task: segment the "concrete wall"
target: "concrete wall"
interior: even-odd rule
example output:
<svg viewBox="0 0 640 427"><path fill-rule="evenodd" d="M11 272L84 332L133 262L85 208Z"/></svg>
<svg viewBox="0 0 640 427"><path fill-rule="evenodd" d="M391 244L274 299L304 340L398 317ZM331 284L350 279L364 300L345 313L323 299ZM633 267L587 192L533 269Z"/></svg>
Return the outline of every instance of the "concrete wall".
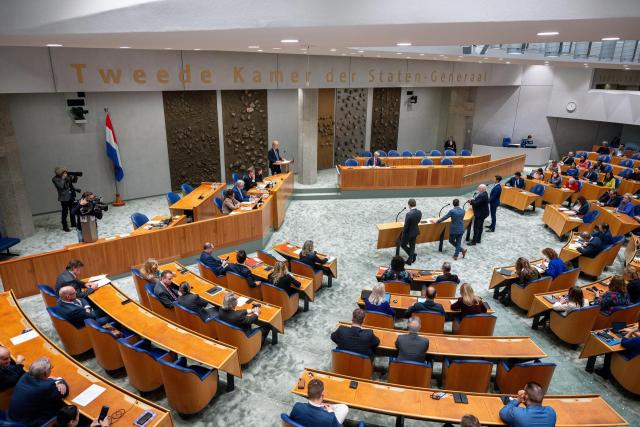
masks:
<svg viewBox="0 0 640 427"><path fill-rule="evenodd" d="M51 180L54 168L59 165L63 165L74 171L84 171L84 176L78 181L78 187L102 196L108 201L112 201L115 191L112 165L105 153L104 107L109 108L118 141L126 178L119 185L121 196L126 199L143 197L165 193L170 189L170 183L162 98L161 92L147 92L131 93L115 92L111 93L87 93L88 124L75 125L67 111L65 94L28 94L12 95L10 102L12 118L16 134L29 203L34 214L58 210L57 194Z"/></svg>
<svg viewBox="0 0 640 427"><path fill-rule="evenodd" d="M275 139L279 140L280 144L280 152L288 159L298 159L298 122L297 118L298 110L298 89L290 89L288 90L267 90L268 119L268 136L269 148L271 148L271 142ZM292 164L292 170L298 171L297 161Z"/></svg>
<svg viewBox="0 0 640 427"><path fill-rule="evenodd" d="M450 88L402 88L401 93L398 139L398 151L408 150L413 152L420 150L429 151L433 149L442 149L442 142L445 137ZM418 97L417 104L407 104L408 96L406 91L413 91L413 95Z"/></svg>

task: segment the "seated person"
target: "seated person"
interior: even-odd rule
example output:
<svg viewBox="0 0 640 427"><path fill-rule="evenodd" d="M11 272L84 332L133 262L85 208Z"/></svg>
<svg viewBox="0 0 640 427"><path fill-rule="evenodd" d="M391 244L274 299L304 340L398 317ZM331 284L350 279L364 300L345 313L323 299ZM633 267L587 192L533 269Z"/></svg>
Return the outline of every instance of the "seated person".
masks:
<svg viewBox="0 0 640 427"><path fill-rule="evenodd" d="M570 165L574 163L575 159L575 155L574 152L568 152L568 154L561 159L562 164L566 165Z"/></svg>
<svg viewBox="0 0 640 427"><path fill-rule="evenodd" d="M451 310L459 310L462 316L479 314L487 312L487 309L481 297L475 295L473 288L469 283L463 283L460 289L460 296L456 302L451 305Z"/></svg>
<svg viewBox="0 0 640 427"><path fill-rule="evenodd" d="M336 344L338 349L357 353L371 357L374 357L374 352L380 341L370 329L364 329L362 325L365 315L365 311L357 307L353 312L351 326L340 325L336 331L331 334L331 340Z"/></svg>
<svg viewBox="0 0 640 427"><path fill-rule="evenodd" d="M385 166L380 157L380 154L378 150L373 153L373 157L370 157L367 161L366 166Z"/></svg>
<svg viewBox="0 0 640 427"><path fill-rule="evenodd" d="M172 280L174 276L170 270L163 270L158 281L157 279L154 288L154 294L165 308L172 308L178 297L177 292L174 290Z"/></svg>
<svg viewBox="0 0 640 427"><path fill-rule="evenodd" d="M307 387L308 403L296 402L289 416L295 422L306 427L341 427L347 416L349 409L347 405L341 404L330 404L324 403L324 385L320 379L314 378L309 380Z"/></svg>
<svg viewBox="0 0 640 427"><path fill-rule="evenodd" d="M55 288L57 294L59 294L60 289L65 286L70 285L75 288L79 298L84 298L93 292L97 286L96 284L92 282L86 283L80 279L84 265L81 260L74 260L70 260L64 272L60 273L57 278Z"/></svg>
<svg viewBox="0 0 640 427"><path fill-rule="evenodd" d="M531 266L527 258L519 257L515 264L515 270L517 277L517 283L523 285L529 284L531 282L540 279L540 274L536 268Z"/></svg>
<svg viewBox="0 0 640 427"><path fill-rule="evenodd" d="M251 201L251 197L247 194L244 188L245 184L243 180L238 180L232 190L235 198L238 202L247 202Z"/></svg>
<svg viewBox="0 0 640 427"><path fill-rule="evenodd" d="M623 307L631 304L630 303L628 295L626 292L624 280L621 276L614 276L609 283L609 290L603 293L596 291L595 294L594 304L599 305L600 307L600 311L607 314L613 313L615 307Z"/></svg>
<svg viewBox="0 0 640 427"><path fill-rule="evenodd" d="M596 152L601 155L609 155L610 153L610 149L607 144L606 141L604 141L602 146L598 147L597 151Z"/></svg>
<svg viewBox="0 0 640 427"><path fill-rule="evenodd" d="M588 161L588 157L584 156L582 157L580 157L576 165L577 168L582 169L588 169L591 165L591 163L589 159Z"/></svg>
<svg viewBox="0 0 640 427"><path fill-rule="evenodd" d="M214 272L218 276L224 275L228 266L227 260L222 260L218 257L213 255L213 252L215 248L214 244L207 242L203 246L203 250L200 256L199 261Z"/></svg>
<svg viewBox="0 0 640 427"><path fill-rule="evenodd" d="M560 168L558 162L555 160L551 160L545 167L545 171L556 172L560 173Z"/></svg>
<svg viewBox="0 0 640 427"><path fill-rule="evenodd" d="M579 185L578 181L572 177L565 182L564 186L570 190L574 192L578 192L580 188Z"/></svg>
<svg viewBox="0 0 640 427"><path fill-rule="evenodd" d="M523 189L525 188L525 182L522 176L521 172L516 172L505 184L505 186Z"/></svg>
<svg viewBox="0 0 640 427"><path fill-rule="evenodd" d="M576 250L583 256L590 258L593 258L599 254L604 248L602 242L598 236L593 236L586 232L580 233L580 238L583 242L587 243L583 246L578 246Z"/></svg>
<svg viewBox="0 0 640 427"><path fill-rule="evenodd" d="M259 183L264 181L263 174L263 169L260 167L255 167L255 181Z"/></svg>
<svg viewBox="0 0 640 427"><path fill-rule="evenodd" d="M76 405L65 405L58 412L54 427L95 427L109 427L110 423L110 417L106 417L101 421L97 419L94 420L90 423L84 416L82 417Z"/></svg>
<svg viewBox="0 0 640 427"><path fill-rule="evenodd" d="M0 344L0 392L14 387L20 378L25 373L23 363L25 359L24 356L20 355L16 356L15 362L12 360L10 350Z"/></svg>
<svg viewBox="0 0 640 427"><path fill-rule="evenodd" d="M579 196L576 201L576 202L571 209L576 212L576 216L582 217L588 212L590 208L590 204L589 203L584 196Z"/></svg>
<svg viewBox="0 0 640 427"><path fill-rule="evenodd" d="M412 279L410 274L405 269L405 262L403 257L399 256L394 256L391 261L390 267L386 269L382 275L381 279L384 283L384 281L402 281L407 283L411 283Z"/></svg>
<svg viewBox="0 0 640 427"><path fill-rule="evenodd" d="M158 279L160 274L158 261L153 258L148 258L140 270L141 275L145 278L148 282L153 283Z"/></svg>
<svg viewBox="0 0 640 427"><path fill-rule="evenodd" d="M589 306L589 302L584 296L582 288L576 285L569 288L567 296L562 296L559 301L554 302L552 309L557 312L561 312L565 315L573 310L587 306Z"/></svg>
<svg viewBox="0 0 640 427"><path fill-rule="evenodd" d="M553 171L551 176L548 181L554 188L558 188L562 187L563 179L557 171Z"/></svg>
<svg viewBox="0 0 640 427"><path fill-rule="evenodd" d="M535 170L528 176L528 178L536 180L544 180L544 172L542 168L539 168Z"/></svg>
<svg viewBox="0 0 640 427"><path fill-rule="evenodd" d="M192 311L197 313L200 318L205 322L209 319L217 316L217 310L206 301L198 295L191 293L191 287L189 283L184 280L179 286L179 295L177 301L180 305Z"/></svg>
<svg viewBox="0 0 640 427"><path fill-rule="evenodd" d="M429 311L441 313L446 313L443 307L440 303L434 302L437 295L437 292L435 288L431 286L428 287L423 287L422 292L422 296L426 298L424 302L420 302L418 301L408 308L405 313L405 317L410 318L413 313L420 311Z"/></svg>
<svg viewBox="0 0 640 427"><path fill-rule="evenodd" d="M223 214L228 215L233 211L239 209L241 205L239 201L237 200L233 189L228 189L224 191L224 196L222 204L222 208L221 210Z"/></svg>
<svg viewBox="0 0 640 427"><path fill-rule="evenodd" d="M365 300L365 310L368 312L374 312L386 314L393 316L395 315L395 311L391 307L389 303L385 299L385 287L383 283L377 283L373 288L372 292Z"/></svg>
<svg viewBox="0 0 640 427"><path fill-rule="evenodd" d="M248 191L257 186L256 173L256 169L252 166L248 168L247 173L243 178L243 179L245 185L243 190Z"/></svg>
<svg viewBox="0 0 640 427"><path fill-rule="evenodd" d="M306 240L303 245L300 254L300 262L304 263L313 267L314 271L318 271L322 269L322 265L328 262L328 258L319 258L314 248L314 244L312 240Z"/></svg>
<svg viewBox="0 0 640 427"><path fill-rule="evenodd" d="M605 247L611 244L613 240L613 237L610 231L610 227L608 223L601 223L596 225L592 233L592 236L596 236L600 239L603 246Z"/></svg>
<svg viewBox="0 0 640 427"><path fill-rule="evenodd" d="M603 186L607 187L611 189L615 190L617 182L615 177L612 171L610 171L605 173L605 175L603 179Z"/></svg>
<svg viewBox="0 0 640 427"><path fill-rule="evenodd" d="M574 165L570 165L567 169L564 174L569 176L576 177L579 175L579 170L575 164Z"/></svg>
<svg viewBox="0 0 640 427"><path fill-rule="evenodd" d="M273 271L269 274L268 279L273 285L287 292L290 297L298 292L295 290L300 288L301 284L288 270L285 262L281 261L277 261L273 268Z"/></svg>
<svg viewBox="0 0 640 427"><path fill-rule="evenodd" d="M601 160L597 160L593 168L596 172L600 173L604 173L606 168L606 166Z"/></svg>
<svg viewBox="0 0 640 427"><path fill-rule="evenodd" d="M444 262L441 268L444 274L436 276L435 281L436 283L441 282L453 282L459 285L460 281L460 280L457 275L451 273L451 264L448 262Z"/></svg>
<svg viewBox="0 0 640 427"><path fill-rule="evenodd" d="M633 265L628 265L624 271L624 278L626 282L626 287L629 298L631 304L635 304L640 302L640 275L637 270Z"/></svg>
<svg viewBox="0 0 640 427"><path fill-rule="evenodd" d="M622 329L621 332L624 336L621 342L621 346L626 349L624 355L631 358L640 355L640 334L639 330L638 325ZM640 325L640 314L639 312L636 321Z"/></svg>
<svg viewBox="0 0 640 427"><path fill-rule="evenodd" d="M629 177L629 179L637 181L640 181L640 167L635 167L633 170L633 171Z"/></svg>
<svg viewBox="0 0 640 427"><path fill-rule="evenodd" d="M235 273L245 278L247 281L250 288L254 288L260 285L261 281L254 280L253 276L250 269L245 264L247 257L247 253L243 250L238 250L236 256L236 263L232 263L227 266L227 270Z"/></svg>
<svg viewBox="0 0 640 427"><path fill-rule="evenodd" d="M620 204L614 212L624 213L625 214L631 217L633 217L633 213L635 206L631 201L632 197L631 193L626 193L623 197L622 202L621 200Z"/></svg>
<svg viewBox="0 0 640 427"><path fill-rule="evenodd" d="M525 385L524 390L518 391L517 398L513 398L500 410L499 415L502 421L513 427L530 427L534 426L541 427L554 427L556 424L556 414L553 408L542 406L544 395L543 389L538 383L530 382ZM524 404L524 408L519 406Z"/></svg>
<svg viewBox="0 0 640 427"><path fill-rule="evenodd" d="M587 169L583 175L584 178L590 182L594 183L598 183L599 174L595 167L590 167L592 168Z"/></svg>
<svg viewBox="0 0 640 427"><path fill-rule="evenodd" d="M622 196L618 195L615 189L610 189L599 198L598 201L601 206L615 207L619 206L622 200Z"/></svg>
<svg viewBox="0 0 640 427"><path fill-rule="evenodd" d="M409 319L407 325L408 329L408 333L397 337L395 342L395 346L398 351L397 360L418 362L425 363L426 353L429 347L429 341L427 338L419 336L421 326L421 322L419 317L414 316Z"/></svg>
<svg viewBox="0 0 640 427"><path fill-rule="evenodd" d="M612 151L612 155L620 157L624 157L625 146L624 144L620 144L619 147L613 150Z"/></svg>
<svg viewBox="0 0 640 427"><path fill-rule="evenodd" d="M114 336L119 336L122 334L109 323L113 321L101 311L92 308L84 298L78 298L74 286L64 286L60 291L60 295L56 307L56 313L61 317L69 322L76 328L81 328L85 326L84 319L93 319L104 328L110 330Z"/></svg>
<svg viewBox="0 0 640 427"><path fill-rule="evenodd" d="M246 309L236 310L238 302L238 298L234 292L228 292L224 297L222 306L219 311L219 319L225 322L242 329L247 334L251 333L253 329L252 326L258 322L261 309L259 305L247 310ZM271 328L268 325L260 326L262 334L262 343L263 345Z"/></svg>
<svg viewBox="0 0 640 427"><path fill-rule="evenodd" d="M51 379L51 363L47 357L41 357L33 362L29 368L28 373L22 376L15 386L9 405L8 416L14 421L25 423L29 426L40 426L53 417L64 404L63 398L69 395L68 385L63 378Z"/></svg>
<svg viewBox="0 0 640 427"><path fill-rule="evenodd" d="M559 258L558 253L553 249L548 247L542 250L543 255L547 258L546 267L544 274L553 278L554 279L563 273L567 271L567 267L563 260Z"/></svg>

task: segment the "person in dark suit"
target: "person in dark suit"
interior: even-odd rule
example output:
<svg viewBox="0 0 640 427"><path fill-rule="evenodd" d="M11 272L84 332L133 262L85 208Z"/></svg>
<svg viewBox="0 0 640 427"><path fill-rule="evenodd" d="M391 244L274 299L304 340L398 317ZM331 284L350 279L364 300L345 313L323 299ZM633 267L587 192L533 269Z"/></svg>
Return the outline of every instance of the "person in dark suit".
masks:
<svg viewBox="0 0 640 427"><path fill-rule="evenodd" d="M451 217L451 222L449 234L449 242L455 249L453 257L456 261L461 252L464 259L468 250L462 247L462 238L464 234L464 220L465 212L459 205L459 200L457 199L452 200L453 208L444 216L438 219L437 223L441 223Z"/></svg>
<svg viewBox="0 0 640 427"><path fill-rule="evenodd" d="M55 168L55 176L51 179L56 188L58 195L58 201L60 202L62 210L61 215L61 220L64 232L69 232L71 231L68 225L67 216L69 216L71 225L72 228L76 228L76 218L70 214L75 204L75 193L80 190L76 190L73 184L77 182L78 175L70 176L66 168L60 166Z"/></svg>
<svg viewBox="0 0 640 427"><path fill-rule="evenodd" d="M431 286L422 289L422 295L426 298L424 302L417 302L412 305L405 313L405 317L410 318L413 313L421 311L429 311L436 312L444 314L445 312L443 306L435 301L436 295L437 297L437 292L435 288Z"/></svg>
<svg viewBox="0 0 640 427"><path fill-rule="evenodd" d="M409 199L408 203L409 211L405 216L404 227L402 232L396 243L396 251L395 255L399 257L400 251L400 246L407 254L407 259L406 264L410 265L415 262L416 258L415 247L416 238L420 234L419 225L422 215L421 211L416 208L416 203L415 199Z"/></svg>
<svg viewBox="0 0 640 427"><path fill-rule="evenodd" d="M245 181L241 180L237 180L232 190L235 198L238 202L247 202L251 201L251 197L247 194L244 188L245 186Z"/></svg>
<svg viewBox="0 0 640 427"><path fill-rule="evenodd" d="M279 141L275 140L272 143L272 147L268 153L268 165L272 175L279 174L281 173L281 169L280 165L274 165L275 162L280 161L286 160L280 155L279 148Z"/></svg>
<svg viewBox="0 0 640 427"><path fill-rule="evenodd" d="M417 335L420 331L421 325L420 318L415 316L410 318L407 325L409 334L399 335L395 341L395 345L398 350L398 360L420 362L424 363L429 344L429 339Z"/></svg>
<svg viewBox="0 0 640 427"><path fill-rule="evenodd" d="M97 285L93 282L87 283L79 279L79 278L82 273L82 269L84 265L81 260L72 259L68 264L65 270L57 276L55 287L56 294L59 294L60 289L65 286L72 286L75 288L79 298L84 298L93 293Z"/></svg>
<svg viewBox="0 0 640 427"><path fill-rule="evenodd" d="M487 227L489 232L495 232L497 214L497 210L500 204L500 198L502 189L501 184L502 177L499 175L495 175L495 183L490 192L489 197L489 204L491 219L491 224Z"/></svg>
<svg viewBox="0 0 640 427"><path fill-rule="evenodd" d="M262 182L264 181L263 174L263 169L260 167L255 167L255 181L258 182Z"/></svg>
<svg viewBox="0 0 640 427"><path fill-rule="evenodd" d="M314 249L314 243L311 239L304 242L304 243L301 249L300 256L300 262L312 266L315 272L321 270L323 265L329 261L327 257L322 258L317 255L317 253Z"/></svg>
<svg viewBox="0 0 640 427"><path fill-rule="evenodd" d="M613 239L612 233L611 233L609 224L605 222L597 224L592 232L592 236L597 236L600 240L604 248L612 243Z"/></svg>
<svg viewBox="0 0 640 427"><path fill-rule="evenodd" d="M95 195L91 192L83 192L80 201L75 205L71 211L71 214L75 219L78 241L80 243L84 242L84 237L82 231L80 218L83 216L92 217L96 220L101 219L103 215L103 211L96 209L90 209L92 207L90 206L95 200ZM85 209L88 209L91 211L85 215L81 212Z"/></svg>
<svg viewBox="0 0 640 427"><path fill-rule="evenodd" d="M101 421L97 418L92 421L84 416L81 417L81 413L76 405L65 405L58 411L54 427L110 427L110 417L106 417Z"/></svg>
<svg viewBox="0 0 640 427"><path fill-rule="evenodd" d="M372 166L381 167L385 166L380 157L380 155L379 151L374 151L373 156L368 159L367 158L366 166Z"/></svg>
<svg viewBox="0 0 640 427"><path fill-rule="evenodd" d="M215 248L214 244L207 242L203 245L203 251L200 256L199 261L214 272L218 276L224 275L228 266L227 261L212 255Z"/></svg>
<svg viewBox="0 0 640 427"><path fill-rule="evenodd" d="M601 155L609 155L611 150L610 149L606 141L604 141L602 146L601 144L600 148L599 146L596 152Z"/></svg>
<svg viewBox="0 0 640 427"><path fill-rule="evenodd" d="M455 152L457 152L457 148L456 143L452 136L449 136L447 140L445 141L444 145L444 149L447 150L451 150Z"/></svg>
<svg viewBox="0 0 640 427"><path fill-rule="evenodd" d="M489 216L489 198L486 191L486 185L480 184L478 187L478 192L473 199L468 201L471 205L474 213L473 234L473 238L469 245L475 245L481 243L481 238L484 220Z"/></svg>
<svg viewBox="0 0 640 427"><path fill-rule="evenodd" d="M279 288L284 290L290 296L291 296L299 291L296 290L300 288L301 284L292 274L290 274L284 261L277 261L268 277L269 281L275 286Z"/></svg>
<svg viewBox="0 0 640 427"><path fill-rule="evenodd" d="M569 152L566 156L562 157L561 162L565 165L570 165L574 164L575 160L575 156L574 152Z"/></svg>
<svg viewBox="0 0 640 427"><path fill-rule="evenodd" d="M256 169L252 166L248 168L247 173L243 178L243 179L245 186L244 188L246 192L257 186L256 173Z"/></svg>
<svg viewBox="0 0 640 427"><path fill-rule="evenodd" d="M442 268L443 273L442 275L438 275L435 280L436 283L441 282L453 282L459 284L460 280L457 275L451 273L451 264L448 262L444 262L441 268Z"/></svg>
<svg viewBox="0 0 640 427"><path fill-rule="evenodd" d="M517 172L504 184L508 187L511 187L520 189L524 189L525 187L525 182L522 176L521 172Z"/></svg>
<svg viewBox="0 0 640 427"><path fill-rule="evenodd" d="M593 258L599 254L605 248L599 236L597 235L591 235L586 232L580 233L580 238L587 243L583 246L578 246L577 250L581 255L589 258Z"/></svg>
<svg viewBox="0 0 640 427"><path fill-rule="evenodd" d="M0 345L0 392L14 387L20 378L25 373L23 364L24 360L24 356L20 355L16 356L15 362L12 360L10 352L6 347Z"/></svg>
<svg viewBox="0 0 640 427"><path fill-rule="evenodd" d="M594 183L598 182L599 174L595 167L591 167L584 173L583 177L589 181L590 182Z"/></svg>
<svg viewBox="0 0 640 427"><path fill-rule="evenodd" d="M308 403L303 403L299 402L295 403L289 416L295 422L306 427L341 427L346 418L349 410L348 405L340 404L330 404L324 403L324 385L320 379L314 378L309 381L307 387Z"/></svg>
<svg viewBox="0 0 640 427"><path fill-rule="evenodd" d="M63 398L69 395L69 389L64 379L58 379L50 378L52 366L48 358L42 357L32 363L27 374L23 375L17 383L10 400L8 414L13 421L21 422L29 426L40 426L53 417L64 404Z"/></svg>
<svg viewBox="0 0 640 427"><path fill-rule="evenodd" d="M65 286L60 290L59 297L55 310L58 315L71 323L78 329L84 327L84 319L94 319L98 324L103 325L108 323L112 320L99 310L94 310L84 298L78 298L75 289L71 286ZM111 329L109 326L105 329Z"/></svg>
<svg viewBox="0 0 640 427"><path fill-rule="evenodd" d="M154 294L159 300L165 308L172 308L178 297L177 293L173 287L172 280L174 276L170 270L164 270L161 274L160 279L156 281L154 288Z"/></svg>
<svg viewBox="0 0 640 427"><path fill-rule="evenodd" d="M205 300L198 295L191 293L191 285L185 281L179 285L179 295L177 301L180 305L198 314L201 319L206 322L207 320L217 316L217 310L213 307Z"/></svg>
<svg viewBox="0 0 640 427"><path fill-rule="evenodd" d="M218 315L219 319L236 327L241 328L248 336L253 330L252 325L257 324L261 310L259 305L254 306L248 310L244 309L240 310L236 310L238 302L238 297L233 292L229 292L224 297L222 306L219 311ZM271 328L267 325L260 326L262 334L261 341L263 345Z"/></svg>
<svg viewBox="0 0 640 427"><path fill-rule="evenodd" d="M238 250L236 256L236 263L232 263L227 266L227 270L237 274L243 277L247 280L249 287L254 288L260 285L261 281L254 280L253 276L250 270L245 264L247 257L247 253L243 250Z"/></svg>
<svg viewBox="0 0 640 427"><path fill-rule="evenodd" d="M618 195L615 189L610 189L605 193L598 199L598 203L602 206L614 207L618 207L622 200L622 196Z"/></svg>
<svg viewBox="0 0 640 427"><path fill-rule="evenodd" d="M379 340L370 329L363 329L362 325L365 315L365 311L357 307L353 312L351 326L339 326L338 329L331 334L331 340L336 344L338 349L358 353L373 358L375 349L379 344Z"/></svg>

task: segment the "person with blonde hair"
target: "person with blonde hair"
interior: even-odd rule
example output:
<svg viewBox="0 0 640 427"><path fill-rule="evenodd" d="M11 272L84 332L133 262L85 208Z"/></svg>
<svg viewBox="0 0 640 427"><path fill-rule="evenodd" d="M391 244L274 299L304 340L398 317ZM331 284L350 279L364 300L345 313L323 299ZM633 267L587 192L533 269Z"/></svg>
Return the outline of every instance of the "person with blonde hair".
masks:
<svg viewBox="0 0 640 427"><path fill-rule="evenodd" d="M395 315L395 311L391 307L388 301L386 301L385 294L385 288L384 283L379 283L374 286L372 291L370 295L365 299L365 310L368 312L373 312L387 314L393 316Z"/></svg>
<svg viewBox="0 0 640 427"><path fill-rule="evenodd" d="M488 312L481 297L477 296L469 283L463 283L460 288L460 296L456 302L451 305L451 310L459 310L461 315L462 316L479 314Z"/></svg>
<svg viewBox="0 0 640 427"><path fill-rule="evenodd" d="M543 255L547 258L548 261L544 274L553 278L554 279L561 274L567 271L567 268L564 262L559 257L557 253L554 249L548 247L542 250Z"/></svg>
<svg viewBox="0 0 640 427"><path fill-rule="evenodd" d="M631 304L634 304L640 302L640 274L637 270L635 266L629 264L624 271L624 278L626 282L628 296Z"/></svg>
<svg viewBox="0 0 640 427"><path fill-rule="evenodd" d="M153 258L148 258L145 262L143 266L140 270L141 275L149 282L155 282L155 280L159 278L160 274L159 268L159 264L157 260Z"/></svg>
<svg viewBox="0 0 640 427"><path fill-rule="evenodd" d="M277 261L273 268L273 271L269 274L268 279L273 285L287 292L288 295L290 296L296 293L298 288L300 288L301 284L294 276L290 274L284 261Z"/></svg>

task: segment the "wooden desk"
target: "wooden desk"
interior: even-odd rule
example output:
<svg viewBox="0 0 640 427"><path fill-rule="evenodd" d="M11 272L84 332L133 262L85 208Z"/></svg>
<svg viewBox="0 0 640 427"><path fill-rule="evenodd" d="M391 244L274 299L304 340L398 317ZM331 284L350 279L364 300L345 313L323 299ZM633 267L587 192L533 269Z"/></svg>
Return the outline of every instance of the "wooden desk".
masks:
<svg viewBox="0 0 640 427"><path fill-rule="evenodd" d="M640 190L640 181L637 181L626 178L622 178L619 186L617 190L619 194L623 195L627 193L634 195Z"/></svg>
<svg viewBox="0 0 640 427"><path fill-rule="evenodd" d="M180 272L186 268L183 265L177 262L160 265L160 271L169 270L174 273L173 283L178 286L181 282L186 281L191 285L193 293L198 295L213 305L218 308L222 307L224 296L231 291L213 283L198 275L188 270L184 273ZM280 333L284 333L284 324L281 313L281 308L255 299L253 301L262 305L260 314L258 320L260 324L269 325ZM207 290L219 286L222 290L213 295L208 294ZM237 305L237 310L252 308L252 302L241 306ZM241 297L250 298L235 292L234 293Z"/></svg>
<svg viewBox="0 0 640 427"><path fill-rule="evenodd" d="M68 404L73 404L72 400L93 384L103 387L106 390L86 406L77 405L81 413L92 420L98 418L103 405L109 406L111 415L118 410L126 411L122 417L117 420L118 425L125 426L133 425L133 421L148 410L155 412L156 416L148 425L153 426L167 427L173 425L170 411L128 391L110 382L87 368L67 354L41 332L22 310L13 292L1 292L0 297L0 343L11 351L13 355L23 355L25 359L24 365L27 367L38 358L45 356L50 359L52 366L52 376L64 378L69 387L69 396L64 400ZM37 337L16 345L12 344L11 339L21 334L25 328L29 328L37 332Z"/></svg>
<svg viewBox="0 0 640 427"><path fill-rule="evenodd" d="M285 258L289 260L291 259L298 260L300 259L300 255L301 247L287 242L286 242L275 245L272 249ZM338 262L337 257L331 257L322 253L317 253L318 257L323 258L329 258L329 261L321 266L325 274L330 279L328 284L331 284L331 278L337 278Z"/></svg>
<svg viewBox="0 0 640 427"><path fill-rule="evenodd" d="M560 205L567 201L575 192L565 187L557 188L547 182L539 180L525 178L525 190L530 191L533 186L537 184L541 184L545 187L545 191L542 198L542 202L549 204L555 204Z"/></svg>
<svg viewBox="0 0 640 427"><path fill-rule="evenodd" d="M577 251L577 247L581 245L577 242L580 240L579 233L572 232L568 240L562 248L559 254L559 258L563 260L565 263L570 261L581 256L580 252Z"/></svg>
<svg viewBox="0 0 640 427"><path fill-rule="evenodd" d="M434 242L439 241L439 251L442 252L444 239L448 239L449 235L451 220L450 218L438 224L437 222L438 218L423 218L419 225L420 234L417 237L416 244ZM396 246L396 242L403 230L404 226L404 222L396 222L392 223L377 224L378 234L377 249L387 248ZM467 234L469 233L473 217L473 213L472 209L466 209L464 219L464 225L467 230Z"/></svg>
<svg viewBox="0 0 640 427"><path fill-rule="evenodd" d="M396 312L396 318L417 302L418 299L423 297L399 294L391 294L390 305ZM451 306L453 302L457 301L457 298L435 298L435 302L436 302L442 305L447 315L451 315L459 313L461 312L458 310L452 310ZM356 303L359 307L364 308L365 304L364 301L359 296ZM487 310L487 314L494 314L493 309L489 308Z"/></svg>
<svg viewBox="0 0 640 427"><path fill-rule="evenodd" d="M458 423L463 415L470 413L475 415L483 426L496 425L504 425L499 416L500 409L504 406L499 394L467 393L468 404L455 404L450 391L444 398L437 400L431 398L431 394L443 390L429 389L396 385L342 375L306 368L299 377L304 379L305 388L297 389L298 378L295 382L291 391L298 396L306 397L309 380L313 378L320 379L324 385L324 399L331 403L341 403L360 410L385 414L397 417L396 426L402 426L405 418L410 418L429 421ZM567 395L563 396L545 396L544 405L550 406L555 410L557 417L556 427L590 426L594 427L628 425L626 421L603 399L598 395ZM351 381L358 381L358 386L355 390L349 387Z"/></svg>
<svg viewBox="0 0 640 427"><path fill-rule="evenodd" d="M625 260L626 265L632 265L640 270L640 253L637 252L640 250L640 237L632 234L626 247L624 252Z"/></svg>
<svg viewBox="0 0 640 427"><path fill-rule="evenodd" d="M515 273L515 264L509 266L497 267L493 269L492 276L490 281L489 288L494 290L493 298L497 298L499 292L503 287L508 286L516 282L519 279ZM530 264L539 271L545 269L543 265L545 263L545 259L530 260ZM506 270L510 271L512 274L504 274L501 272Z"/></svg>
<svg viewBox="0 0 640 427"><path fill-rule="evenodd" d="M594 370L596 360L598 356L605 355L605 358L610 358L612 353L614 353L626 350L620 343L613 344L609 344L595 334L599 332L606 332L610 335L620 340L625 336L622 334L617 334L611 331L609 328L597 331L592 331L586 341L579 357L580 359L584 358L588 358L587 364L585 370L588 372L593 372ZM626 326L628 327L636 327L637 323Z"/></svg>
<svg viewBox="0 0 640 427"><path fill-rule="evenodd" d="M502 188L500 199L501 205L507 205L523 212L530 206L535 210L535 205L540 206L542 202L542 196L527 191L512 187L505 187Z"/></svg>
<svg viewBox="0 0 640 427"><path fill-rule="evenodd" d="M443 274L442 270L414 269L405 269L411 277L412 282L411 285L412 290L416 290L418 291L422 290L423 286L426 286L435 282L437 276ZM380 282L384 273L388 268L387 266L379 266L376 272L376 280Z"/></svg>
<svg viewBox="0 0 640 427"><path fill-rule="evenodd" d="M543 223L554 232L557 236L561 238L570 232L579 227L583 224L583 220L575 214L576 212L560 205L553 205L549 204L545 206L543 217Z"/></svg>
<svg viewBox="0 0 640 427"><path fill-rule="evenodd" d="M454 336L442 334L419 333L419 335L429 339L429 346L427 355L439 357L458 357L476 359L488 359L492 360L507 359L532 360L547 357L546 353L529 337L521 336L507 336L503 337L493 336L466 336L460 335ZM380 342L376 353L383 356L394 356L398 354L395 343L398 336L406 334L407 331L366 326L366 329L371 329ZM351 322L339 322L337 326L350 326Z"/></svg>
<svg viewBox="0 0 640 427"><path fill-rule="evenodd" d="M291 195L293 194L294 178L293 173L284 173L270 176L264 179L264 181L260 184L272 184L270 187L263 189L256 188L249 190L249 194L257 195L266 194L273 196L274 200L272 204L273 210L273 226L275 230L279 229L284 221L286 209L289 203Z"/></svg>
<svg viewBox="0 0 640 427"><path fill-rule="evenodd" d="M110 284L101 287L92 293L88 297L92 302L114 320L138 335L162 347L208 367L220 370L234 376L241 377L242 375L236 348L187 329L156 314L140 305ZM130 303L122 304L124 300L130 300Z"/></svg>
<svg viewBox="0 0 640 427"><path fill-rule="evenodd" d="M154 215L150 221L163 221L167 219L171 220L168 224L162 227L157 227L151 226L146 224L130 232L131 235L136 235L143 234L160 230L173 227L178 225L187 224L187 215L166 216L160 215Z"/></svg>
<svg viewBox="0 0 640 427"><path fill-rule="evenodd" d="M596 209L600 212L600 216L595 222L596 224L607 223L609 224L611 232L613 236L626 235L640 226L637 220L623 213L614 212L615 208L611 207L606 207L600 206L594 202L590 202L592 209Z"/></svg>
<svg viewBox="0 0 640 427"><path fill-rule="evenodd" d="M420 165L423 159L430 159L434 165L441 165L442 159L447 158L451 159L455 165L467 165L487 162L491 160L491 154L487 154L485 155L457 156L427 156L397 157L380 157L381 161L387 166L408 166L413 165L415 166ZM354 157L360 166L366 166L369 157Z"/></svg>
<svg viewBox="0 0 640 427"><path fill-rule="evenodd" d="M203 182L190 193L184 196L178 201L169 207L171 215L183 215L192 216L193 222L222 215L214 204L214 197L219 197L226 186L222 183Z"/></svg>

